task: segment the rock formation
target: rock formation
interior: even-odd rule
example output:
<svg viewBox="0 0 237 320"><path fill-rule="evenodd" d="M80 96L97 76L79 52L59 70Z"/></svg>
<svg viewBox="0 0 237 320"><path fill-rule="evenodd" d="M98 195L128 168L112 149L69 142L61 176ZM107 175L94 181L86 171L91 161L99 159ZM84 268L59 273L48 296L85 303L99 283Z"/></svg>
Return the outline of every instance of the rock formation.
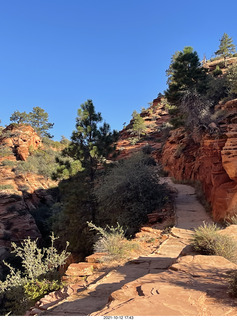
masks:
<svg viewBox="0 0 237 320"><path fill-rule="evenodd" d="M3 130L0 139L0 258L3 259L7 256L12 241L17 242L29 237L33 239L40 238L41 235L36 225L35 221L30 212L38 207L40 203L52 203L53 200L48 191L51 187L55 187L55 183L41 176L31 173L17 174L14 168L18 162L26 160L32 150L35 150L42 146L41 139L30 125L17 125L11 124ZM7 161L12 164L8 165Z"/></svg>
<svg viewBox="0 0 237 320"><path fill-rule="evenodd" d="M160 156L160 161L162 162L164 169L168 171L170 175L179 180L200 181L207 199L212 204L212 209L213 217L215 221L223 220L228 215L232 215L236 212L237 198L237 172L236 168L237 162L237 154L236 150L237 142L237 110L236 106L237 100L227 102L222 108L226 111L226 116L220 125L220 132L217 134L205 134L195 137L195 133L191 134L181 128L171 131L171 136L166 142Z"/></svg>
<svg viewBox="0 0 237 320"><path fill-rule="evenodd" d="M29 155L30 153L30 149L35 150L39 148L42 144L41 139L30 125L15 124L11 124L5 128L2 132L2 134L0 138L0 144L5 146L11 149L16 159L17 160L21 160L25 161Z"/></svg>

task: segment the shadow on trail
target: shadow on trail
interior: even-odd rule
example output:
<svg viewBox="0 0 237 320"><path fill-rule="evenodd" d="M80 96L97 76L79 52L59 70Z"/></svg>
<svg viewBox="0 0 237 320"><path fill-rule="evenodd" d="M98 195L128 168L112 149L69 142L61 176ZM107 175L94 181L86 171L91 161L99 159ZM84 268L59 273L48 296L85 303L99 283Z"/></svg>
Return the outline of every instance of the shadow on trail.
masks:
<svg viewBox="0 0 237 320"><path fill-rule="evenodd" d="M44 306L46 307L51 307L51 309L39 314L43 316L59 315L84 316L103 309L110 300L111 293L120 289L126 284L136 280L148 274L158 274L166 270L174 261L174 259L167 257L157 257L153 258L149 257L139 257L138 259L127 262L124 266L119 267L115 269L108 269L103 275L99 275L97 279L92 282L86 290L79 287L77 294L79 295L74 297L75 301L66 301L54 307L50 304ZM138 282L136 291L139 296L139 292L140 282ZM101 282L100 284L96 285L97 282ZM60 299L54 303L60 302Z"/></svg>
<svg viewBox="0 0 237 320"><path fill-rule="evenodd" d="M100 274L96 280L91 283L88 289L82 290L79 288L77 295L73 297L74 301L65 301L58 305L40 314L44 316L62 315L60 316L86 316L101 310L105 308L110 302L114 300L114 296L118 296L119 304L128 302L139 296L144 296L143 289L143 285L151 284L160 291L157 297L159 303L159 297L164 299L166 295L162 296L163 289L168 287L176 294L185 290L185 292L202 292L215 303L220 303L229 307L236 307L237 302L228 295L228 286L227 279L230 272L230 268L219 267L207 266L202 268L198 265L190 265L188 268L182 269L170 266L175 262L176 258L162 257L139 257L138 259L130 261L123 266L113 270L109 269L101 276ZM125 286L124 290L117 292L113 296L111 294ZM128 284L134 282L130 285Z"/></svg>

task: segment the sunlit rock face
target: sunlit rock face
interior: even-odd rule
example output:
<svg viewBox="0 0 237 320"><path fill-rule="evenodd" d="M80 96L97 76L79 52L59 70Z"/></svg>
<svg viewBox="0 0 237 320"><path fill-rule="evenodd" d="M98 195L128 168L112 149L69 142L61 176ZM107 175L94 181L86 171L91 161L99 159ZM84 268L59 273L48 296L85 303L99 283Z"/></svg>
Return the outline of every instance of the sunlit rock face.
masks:
<svg viewBox="0 0 237 320"><path fill-rule="evenodd" d="M42 204L48 204L53 203L53 198L49 192L50 188L57 186L51 180L30 172L22 174L17 172L15 168L17 164L22 161L26 161L31 152L43 146L40 138L31 126L27 125L12 125L5 128L0 136L0 225L0 258L4 259L7 255L12 242L20 242L28 237L32 239L41 238L41 234L30 211L37 209Z"/></svg>
<svg viewBox="0 0 237 320"><path fill-rule="evenodd" d="M35 131L30 125L17 125L11 124L4 129L0 138L0 143L11 148L17 160L21 160L25 161L29 155L30 153L30 149L35 150L39 148L42 144L41 143L41 139Z"/></svg>
<svg viewBox="0 0 237 320"><path fill-rule="evenodd" d="M211 135L205 134L197 138L194 133L191 135L186 133L184 129L180 128L173 131L170 138L166 142L162 152L161 161L164 167L170 174L178 180L185 180L200 181L207 199L211 203L214 220L218 221L223 219L228 215L232 215L237 213L237 126L237 100L236 99L226 103L221 109L226 110L226 118L221 125L221 131L219 135Z"/></svg>

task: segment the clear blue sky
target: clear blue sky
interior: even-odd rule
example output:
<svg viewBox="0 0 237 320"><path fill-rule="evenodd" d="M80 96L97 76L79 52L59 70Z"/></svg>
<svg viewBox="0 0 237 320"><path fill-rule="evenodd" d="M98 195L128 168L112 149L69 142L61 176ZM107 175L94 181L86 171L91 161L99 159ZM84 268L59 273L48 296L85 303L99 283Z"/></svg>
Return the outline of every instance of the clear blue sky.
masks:
<svg viewBox="0 0 237 320"><path fill-rule="evenodd" d="M166 80L165 71L169 65L172 54L177 50L182 50L184 46L193 46L202 60L204 53L209 59L218 48L220 39L224 32L233 38L234 43L237 44L237 0L214 1L170 0L163 1L157 0L0 0L0 32L1 36L0 65L0 117L3 126L8 124L10 115L16 110L30 112L34 106L39 106L48 112L50 121L56 124L51 132L58 141L62 134L69 138L74 127L78 107L88 99L92 99L96 108L113 129L121 130L123 122L129 122L133 111L144 107L166 89Z"/></svg>

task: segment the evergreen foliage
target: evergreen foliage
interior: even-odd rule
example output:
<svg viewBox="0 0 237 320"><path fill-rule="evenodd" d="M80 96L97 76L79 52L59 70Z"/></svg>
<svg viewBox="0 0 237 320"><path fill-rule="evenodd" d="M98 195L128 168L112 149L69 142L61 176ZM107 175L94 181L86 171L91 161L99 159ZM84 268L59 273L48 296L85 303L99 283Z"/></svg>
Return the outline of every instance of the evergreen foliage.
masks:
<svg viewBox="0 0 237 320"><path fill-rule="evenodd" d="M206 97L207 99L213 102L213 106L219 103L220 100L228 96L229 92L229 85L226 76L224 75L220 77L214 77L210 75L208 75L208 84L207 88Z"/></svg>
<svg viewBox="0 0 237 320"><path fill-rule="evenodd" d="M224 33L221 39L220 38L220 43L219 48L215 53L215 55L220 55L226 59L226 57L230 56L236 52L235 45L234 46L232 38L227 35L229 34Z"/></svg>
<svg viewBox="0 0 237 320"><path fill-rule="evenodd" d="M29 116L26 112L22 112L16 111L11 115L10 120L11 122L19 124L26 123L30 122L29 121Z"/></svg>
<svg viewBox="0 0 237 320"><path fill-rule="evenodd" d="M22 112L16 111L11 115L10 120L11 122L19 124L24 124L22 123L30 124L36 131L40 136L45 137L52 138L53 136L47 131L51 129L52 129L54 124L49 122L48 121L48 113L44 111L45 110L39 107L34 107L32 111L28 115L26 112Z"/></svg>
<svg viewBox="0 0 237 320"><path fill-rule="evenodd" d="M31 155L28 157L26 161L18 161L15 170L16 174L23 174L29 172L34 173L40 175L42 175L47 178L51 178L54 173L57 169L58 166L56 161L55 158L56 157L60 155L60 153L49 148L47 149L39 149L35 151L33 151Z"/></svg>
<svg viewBox="0 0 237 320"><path fill-rule="evenodd" d="M230 93L231 94L235 97L237 96L237 64L234 64L228 69L227 74L227 79L229 87Z"/></svg>
<svg viewBox="0 0 237 320"><path fill-rule="evenodd" d="M63 155L69 156L73 158L74 160L78 160L82 163L82 167L87 169L90 177L91 183L95 177L95 173L97 169L98 163L102 161L104 157L106 157L111 150L111 144L116 141L118 135L116 131L110 132L110 127L106 122L98 129L98 125L102 120L101 113L96 113L95 108L91 100L87 100L84 104L82 104L80 109L78 109L78 116L76 119L76 130L72 132L71 142L68 147L64 150Z"/></svg>
<svg viewBox="0 0 237 320"><path fill-rule="evenodd" d="M188 90L196 89L200 93L205 93L207 85L207 78L206 73L204 68L202 68L196 51L195 51L190 47L185 47L182 52L180 52L171 65L169 70L172 70L172 75L169 81L169 88L165 91L165 95L169 103L179 106L181 102L183 94Z"/></svg>
<svg viewBox="0 0 237 320"><path fill-rule="evenodd" d="M38 132L40 136L45 136L51 138L52 138L52 134L51 136L48 132L49 129L52 129L54 124L48 122L48 113L44 111L45 110L41 108L37 106L38 107L34 107L32 112L29 113L29 122L34 129Z"/></svg>
<svg viewBox="0 0 237 320"><path fill-rule="evenodd" d="M182 51L176 51L172 56L171 58L171 62L169 68L166 70L167 82L166 81L167 85L171 85L169 84L173 81L173 77L174 73L173 65L175 62L177 58L181 52Z"/></svg>
<svg viewBox="0 0 237 320"><path fill-rule="evenodd" d="M82 258L92 253L93 240L86 221L95 221L95 200L92 187L90 181L88 178L88 172L84 171L78 173L74 176L67 180L62 180L59 185L61 198L61 202L54 205L52 219L51 217L53 231L59 238L60 243L59 243L61 249L66 240L70 242L69 250L74 253L80 254Z"/></svg>
<svg viewBox="0 0 237 320"><path fill-rule="evenodd" d="M132 132L136 135L137 135L140 140L141 135L145 134L146 128L144 120L135 110L133 113L133 121Z"/></svg>

